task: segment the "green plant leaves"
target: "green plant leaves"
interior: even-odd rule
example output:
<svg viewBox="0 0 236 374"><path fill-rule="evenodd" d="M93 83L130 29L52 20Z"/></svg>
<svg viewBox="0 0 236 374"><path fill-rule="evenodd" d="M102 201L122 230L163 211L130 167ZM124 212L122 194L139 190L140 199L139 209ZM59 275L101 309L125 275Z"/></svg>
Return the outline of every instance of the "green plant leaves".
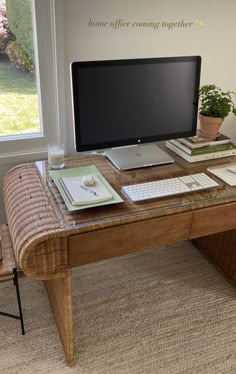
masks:
<svg viewBox="0 0 236 374"><path fill-rule="evenodd" d="M227 91L225 92L220 88L213 84L205 85L201 87L199 92L200 104L200 113L206 116L211 117L219 117L223 118L227 117L231 113L236 115L236 108L233 100L236 96L235 92L231 91Z"/></svg>

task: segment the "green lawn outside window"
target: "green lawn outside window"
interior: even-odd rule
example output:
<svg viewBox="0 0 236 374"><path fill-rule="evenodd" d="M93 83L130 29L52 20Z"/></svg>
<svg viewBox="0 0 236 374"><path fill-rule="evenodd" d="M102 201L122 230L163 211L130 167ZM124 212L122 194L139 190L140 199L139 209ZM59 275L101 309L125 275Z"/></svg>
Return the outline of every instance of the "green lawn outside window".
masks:
<svg viewBox="0 0 236 374"><path fill-rule="evenodd" d="M20 71L13 66L5 56L0 56L0 136L8 136L20 134L36 133L40 132L39 112L38 103L38 97L36 83L34 74Z"/></svg>

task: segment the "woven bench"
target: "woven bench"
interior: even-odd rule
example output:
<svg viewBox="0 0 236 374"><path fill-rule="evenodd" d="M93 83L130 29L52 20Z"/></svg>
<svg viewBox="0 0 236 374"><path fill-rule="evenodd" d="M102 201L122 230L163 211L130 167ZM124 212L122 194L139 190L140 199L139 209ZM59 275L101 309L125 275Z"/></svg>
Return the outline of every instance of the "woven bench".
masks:
<svg viewBox="0 0 236 374"><path fill-rule="evenodd" d="M0 282L4 281L13 280L13 284L14 284L16 288L16 292L19 314L20 315L16 315L0 311L0 315L12 318L19 319L21 324L21 330L23 336L25 334L24 327L23 316L21 304L20 294L18 280L18 272L15 260L10 234L7 225L3 224L0 227Z"/></svg>

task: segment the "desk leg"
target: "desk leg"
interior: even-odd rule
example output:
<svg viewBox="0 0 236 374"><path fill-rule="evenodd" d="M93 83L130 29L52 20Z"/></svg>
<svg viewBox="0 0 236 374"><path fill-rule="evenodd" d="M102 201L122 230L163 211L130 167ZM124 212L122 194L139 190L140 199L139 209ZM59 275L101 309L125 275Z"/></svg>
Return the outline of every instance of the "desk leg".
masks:
<svg viewBox="0 0 236 374"><path fill-rule="evenodd" d="M67 363L70 367L74 365L73 332L73 324L72 303L72 299L71 272L69 269L62 278L53 279L45 281L45 285L47 290L48 296L54 315L57 325L60 336L64 349Z"/></svg>
<svg viewBox="0 0 236 374"><path fill-rule="evenodd" d="M223 271L226 276L229 277L236 285L236 250L235 252L236 244L236 230L232 230L230 231L222 232L199 238L193 240L193 242L210 260L212 262Z"/></svg>

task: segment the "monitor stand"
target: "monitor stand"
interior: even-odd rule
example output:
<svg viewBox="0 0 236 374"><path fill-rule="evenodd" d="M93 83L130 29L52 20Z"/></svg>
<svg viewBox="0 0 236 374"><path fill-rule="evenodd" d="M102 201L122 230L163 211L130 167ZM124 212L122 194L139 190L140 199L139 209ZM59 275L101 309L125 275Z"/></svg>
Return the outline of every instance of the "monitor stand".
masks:
<svg viewBox="0 0 236 374"><path fill-rule="evenodd" d="M166 164L175 162L173 161L175 160L171 157L154 143L150 144L146 144L114 148L109 149L105 150L105 154L111 161L119 170L124 170L140 168L156 165Z"/></svg>

